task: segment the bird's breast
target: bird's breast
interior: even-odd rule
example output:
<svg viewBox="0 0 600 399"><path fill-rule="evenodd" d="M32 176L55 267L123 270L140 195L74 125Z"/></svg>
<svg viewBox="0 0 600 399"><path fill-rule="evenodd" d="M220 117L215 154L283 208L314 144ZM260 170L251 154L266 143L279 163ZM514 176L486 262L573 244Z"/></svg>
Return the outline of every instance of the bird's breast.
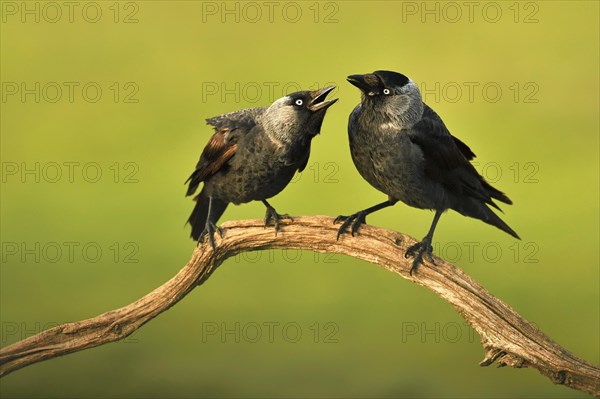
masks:
<svg viewBox="0 0 600 399"><path fill-rule="evenodd" d="M363 178L378 190L396 199L418 208L436 208L435 204L427 199L429 196L424 194L432 189L424 175L424 158L421 149L412 143L407 133L401 130L392 131L388 129L372 129L357 128L349 130L351 153L355 166Z"/></svg>

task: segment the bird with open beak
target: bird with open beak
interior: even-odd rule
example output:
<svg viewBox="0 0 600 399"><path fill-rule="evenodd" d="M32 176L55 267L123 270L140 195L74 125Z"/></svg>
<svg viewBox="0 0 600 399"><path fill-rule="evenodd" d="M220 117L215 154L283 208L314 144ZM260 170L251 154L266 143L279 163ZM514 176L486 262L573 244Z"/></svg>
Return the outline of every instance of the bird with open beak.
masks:
<svg viewBox="0 0 600 399"><path fill-rule="evenodd" d="M306 167L310 153L311 140L320 132L326 111L337 99L326 101L326 97L336 87L331 86L313 91L301 91L286 95L267 107L245 109L207 119L207 123L214 127L215 132L204 149L194 171L185 183L189 183L187 195L193 195L202 182L203 187L199 194L194 197L195 205L188 221L191 226L191 238L200 241L206 236L215 250L214 233L222 231L215 225L230 203L238 204L261 200L266 207L265 225L273 223L276 233L280 230L280 219L290 216L277 213L267 200L282 191L288 184L296 172L301 171Z"/></svg>

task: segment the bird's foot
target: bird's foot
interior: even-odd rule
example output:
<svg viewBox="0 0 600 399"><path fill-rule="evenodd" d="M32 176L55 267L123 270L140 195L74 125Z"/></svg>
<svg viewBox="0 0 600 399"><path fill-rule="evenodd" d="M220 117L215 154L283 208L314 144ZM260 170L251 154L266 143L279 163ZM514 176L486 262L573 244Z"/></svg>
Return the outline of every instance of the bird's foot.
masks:
<svg viewBox="0 0 600 399"><path fill-rule="evenodd" d="M278 214L273 207L267 207L264 223L265 227L271 224L271 221L275 228L275 236L280 230L280 223L282 219L288 219L293 221L292 215L284 214Z"/></svg>
<svg viewBox="0 0 600 399"><path fill-rule="evenodd" d="M435 261L433 259L433 249L430 239L425 238L424 240L413 245L408 248L405 254L405 258L414 257L412 265L409 273L412 275L419 265L423 263L423 259L427 260L435 265Z"/></svg>
<svg viewBox="0 0 600 399"><path fill-rule="evenodd" d="M204 236L208 236L209 241L211 246L214 252L216 249L216 244L214 239L214 235L216 231L222 239L223 235L223 230L212 222L211 221L207 221L205 225L205 229L204 230L201 234L198 241L199 242L203 241L204 237Z"/></svg>
<svg viewBox="0 0 600 399"><path fill-rule="evenodd" d="M353 236L357 233L359 229L362 224L366 224L366 214L363 210L349 216L345 216L341 215L336 217L333 223L336 224L343 221L343 222L338 231L337 236L337 240L339 240L339 237L346 232L347 228L351 226L351 235Z"/></svg>

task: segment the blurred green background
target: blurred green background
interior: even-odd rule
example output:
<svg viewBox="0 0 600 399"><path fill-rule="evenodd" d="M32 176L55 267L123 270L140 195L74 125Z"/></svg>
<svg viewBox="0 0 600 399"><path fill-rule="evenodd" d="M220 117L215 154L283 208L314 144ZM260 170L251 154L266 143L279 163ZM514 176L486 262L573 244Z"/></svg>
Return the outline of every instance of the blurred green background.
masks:
<svg viewBox="0 0 600 399"><path fill-rule="evenodd" d="M203 119L241 108L266 105L287 92L335 83L340 101L328 111L320 137L315 138L308 168L271 202L279 211L297 215L335 215L357 211L386 198L361 179L349 156L346 128L348 115L359 100L358 90L345 82L346 75L388 68L405 73L425 88L424 99L442 116L451 132L469 144L478 156L477 169L515 201L503 217L524 239L520 242L480 222L447 213L436 232L436 253L454 262L567 349L590 362L599 365L599 2L409 2L231 2L167 1L43 3L3 1L1 35L1 146L2 168L1 217L1 343L2 347L58 323L84 319L129 303L168 280L187 262L194 247L184 223L193 205L183 186L211 132ZM126 340L27 367L0 380L1 397L304 397L569 398L586 396L551 383L534 370L477 366L484 354L478 337L449 305L429 291L370 264L345 257L292 251L249 253L227 261L207 283ZM433 214L400 204L369 217L369 223L422 237L428 229ZM255 203L229 207L222 220L264 217L264 206Z"/></svg>

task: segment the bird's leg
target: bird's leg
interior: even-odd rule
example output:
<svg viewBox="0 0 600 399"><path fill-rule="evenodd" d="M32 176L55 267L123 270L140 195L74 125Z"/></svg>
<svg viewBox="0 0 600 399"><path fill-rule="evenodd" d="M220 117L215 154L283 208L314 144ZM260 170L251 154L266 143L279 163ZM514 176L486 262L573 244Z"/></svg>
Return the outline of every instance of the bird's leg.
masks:
<svg viewBox="0 0 600 399"><path fill-rule="evenodd" d="M286 214L278 214L274 208L265 200L261 200L267 209L264 221L265 227L269 225L272 220L275 228L275 232L276 236L280 229L280 221L283 219L289 219L293 221L293 219L290 215Z"/></svg>
<svg viewBox="0 0 600 399"><path fill-rule="evenodd" d="M413 245L408 248L405 254L405 258L415 256L410 270L410 276L415 271L422 262L423 264L423 258L425 258L432 263L435 264L435 263L432 257L433 248L431 244L434 232L437 224L444 210L436 210L436 212L431 226L427 234L422 241L417 243Z"/></svg>
<svg viewBox="0 0 600 399"><path fill-rule="evenodd" d="M199 242L203 240L204 236L207 235L214 252L216 249L216 244L214 238L214 233L217 232L222 238L223 234L222 229L214 224L212 220L212 195L209 199L209 203L207 217L204 229L199 238Z"/></svg>
<svg viewBox="0 0 600 399"><path fill-rule="evenodd" d="M366 216L372 213L387 207L394 205L398 201L391 199L389 199L386 201L366 209L360 211L354 214L347 216L340 215L335 218L333 223L335 224L343 221L343 222L337 233L337 237L338 241L341 235L346 232L347 228L351 225L351 234L353 237L359 229L361 225L366 223Z"/></svg>

